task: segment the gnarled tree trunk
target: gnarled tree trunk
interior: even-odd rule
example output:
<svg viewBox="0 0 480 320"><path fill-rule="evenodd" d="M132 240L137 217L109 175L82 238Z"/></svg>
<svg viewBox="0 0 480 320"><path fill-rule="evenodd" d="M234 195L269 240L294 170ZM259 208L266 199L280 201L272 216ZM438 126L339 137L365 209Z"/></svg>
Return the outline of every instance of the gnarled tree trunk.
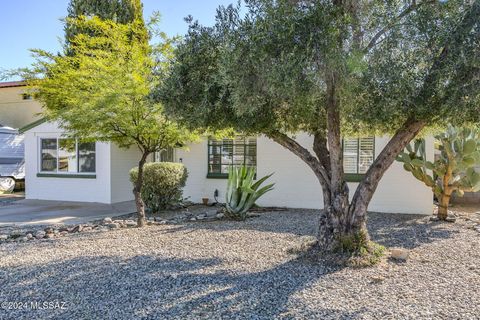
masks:
<svg viewBox="0 0 480 320"><path fill-rule="evenodd" d="M353 198L349 202L349 188L344 179L343 168L343 157L340 138L336 135L325 138L325 133L320 132L314 135L314 150L316 157L294 140L286 135L278 132L268 133L269 137L301 158L314 172L322 187L324 208L320 214L318 232L318 244L324 251L331 251L337 248L341 239L355 236L361 233L364 240L369 240L368 232L366 226L366 215L368 206L382 177L398 155L425 125L425 122L409 118L395 134L376 159L357 188ZM338 141L329 144L327 149L327 140ZM324 163L328 159L328 164Z"/></svg>
<svg viewBox="0 0 480 320"><path fill-rule="evenodd" d="M330 187L329 192L329 198L324 199L324 208L320 215L318 235L318 242L321 248L328 251L334 250L337 246L340 239L345 236L349 236L362 230L357 230L356 226L351 225L349 217L349 188L344 178L343 161L342 140L340 128L340 102L338 90L340 79L340 75L334 70L326 70L327 97L326 102L327 130L326 141L328 146ZM318 147L313 149L317 153L317 157L320 157L317 150Z"/></svg>

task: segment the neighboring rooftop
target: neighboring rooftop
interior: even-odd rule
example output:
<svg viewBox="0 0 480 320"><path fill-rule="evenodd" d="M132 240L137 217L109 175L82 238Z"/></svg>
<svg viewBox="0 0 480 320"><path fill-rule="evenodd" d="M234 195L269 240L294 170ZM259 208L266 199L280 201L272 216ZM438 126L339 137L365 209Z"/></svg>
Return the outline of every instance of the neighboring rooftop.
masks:
<svg viewBox="0 0 480 320"><path fill-rule="evenodd" d="M0 82L0 88L15 87L27 86L25 81L10 81L8 82Z"/></svg>

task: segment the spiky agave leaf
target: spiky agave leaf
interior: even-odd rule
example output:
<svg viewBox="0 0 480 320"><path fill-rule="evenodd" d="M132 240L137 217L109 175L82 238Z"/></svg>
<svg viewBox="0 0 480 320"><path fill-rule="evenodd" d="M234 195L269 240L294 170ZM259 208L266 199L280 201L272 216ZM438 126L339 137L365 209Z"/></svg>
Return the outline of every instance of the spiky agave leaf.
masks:
<svg viewBox="0 0 480 320"><path fill-rule="evenodd" d="M229 169L229 173L226 196L226 212L228 216L238 220L243 220L246 218L248 210L254 205L257 199L267 192L272 190L274 184L270 184L261 188L260 187L272 174L266 176L254 182L256 171L254 168L244 166L236 168L233 167Z"/></svg>

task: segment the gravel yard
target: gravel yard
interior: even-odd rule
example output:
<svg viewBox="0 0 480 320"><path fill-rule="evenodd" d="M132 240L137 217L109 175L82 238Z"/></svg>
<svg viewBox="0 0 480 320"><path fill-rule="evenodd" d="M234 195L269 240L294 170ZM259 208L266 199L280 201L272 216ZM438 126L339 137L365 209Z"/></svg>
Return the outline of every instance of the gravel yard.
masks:
<svg viewBox="0 0 480 320"><path fill-rule="evenodd" d="M265 319L277 318L358 319L480 319L480 233L468 227L463 220L453 224L432 222L425 217L371 213L369 217L369 225L373 239L388 247L398 246L411 249L410 258L404 263L386 261L374 267L361 269L334 267L290 254L288 249L299 245L302 241L315 234L316 212L309 210L293 210L281 212L268 212L244 222L218 221L149 226L141 230L135 228L96 233L82 233L62 238L21 243L5 243L0 246L0 302L28 302L19 310L0 310L0 319L168 319L172 318ZM51 309L35 310L29 302L52 302Z"/></svg>

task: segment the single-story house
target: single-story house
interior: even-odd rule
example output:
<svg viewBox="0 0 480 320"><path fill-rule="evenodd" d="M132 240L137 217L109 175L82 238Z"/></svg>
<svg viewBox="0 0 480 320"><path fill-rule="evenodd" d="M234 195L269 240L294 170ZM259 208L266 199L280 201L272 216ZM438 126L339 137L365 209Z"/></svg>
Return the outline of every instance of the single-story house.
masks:
<svg viewBox="0 0 480 320"><path fill-rule="evenodd" d="M40 103L32 98L32 97L26 90L26 83L23 81L10 81L8 82L0 82L0 126L10 127L17 129L25 126L41 118L39 114L42 108Z"/></svg>
<svg viewBox="0 0 480 320"><path fill-rule="evenodd" d="M111 143L86 143L65 139L63 130L52 122L38 122L25 128L26 178L26 199L37 199L115 203L133 199L129 177L129 170L137 165L140 155L136 149L124 150ZM257 203L262 206L279 206L303 208L322 208L322 194L319 184L311 170L296 156L276 143L263 136L219 140L205 139L199 143L191 144L187 150L179 149L166 151L156 156L157 160L181 162L187 167L189 174L183 196L194 202L201 202L203 198L209 198L212 203L217 189L219 202L223 202L226 185L228 166L244 164L256 168L258 178L274 172L269 181L275 182L275 189L260 199ZM415 179L411 174L403 169L402 164L396 162L389 168L378 187L369 207L372 211L404 213L431 214L433 207L431 190ZM344 139L344 165L352 195L359 180L388 141L388 137L363 137L365 138ZM312 145L312 137L306 134L299 134L296 138L298 142L307 147ZM428 159L434 159L433 138L427 138Z"/></svg>

